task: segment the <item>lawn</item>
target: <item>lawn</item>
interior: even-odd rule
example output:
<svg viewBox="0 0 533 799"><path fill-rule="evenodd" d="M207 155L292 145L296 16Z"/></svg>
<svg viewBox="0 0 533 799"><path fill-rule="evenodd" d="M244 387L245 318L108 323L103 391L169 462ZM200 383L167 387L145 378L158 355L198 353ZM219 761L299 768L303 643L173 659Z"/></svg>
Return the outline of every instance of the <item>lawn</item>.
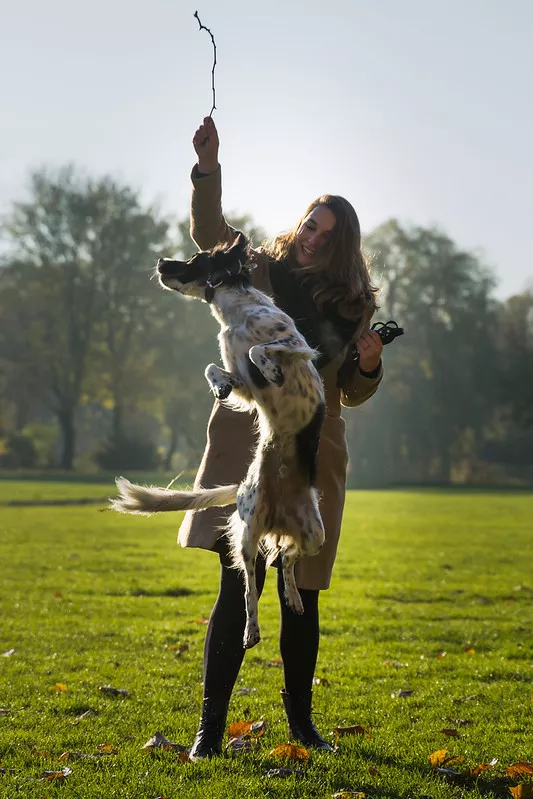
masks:
<svg viewBox="0 0 533 799"><path fill-rule="evenodd" d="M180 550L174 543L180 515L140 518L101 512L102 505L6 507L13 495L34 500L106 497L113 484L37 484L0 482L0 742L0 797L11 797L131 797L142 799L190 797L298 797L327 799L337 793L406 799L477 796L526 796L533 775L508 774L509 765L533 761L533 494L525 492L409 491L349 492L333 587L321 597L321 645L314 696L315 720L321 732L338 743L336 754L311 753L307 760L287 760L270 753L288 738L278 690L284 686L278 651L278 613L274 574L270 574L260 608L262 642L247 654L230 710L229 722L264 719L268 726L251 751L228 753L212 761L190 764L175 750L142 749L157 730L175 743L190 747L196 730L202 694L202 652L205 622L216 594L219 561L208 552ZM65 778L40 779L45 770L55 772L72 769ZM101 691L101 685L127 691L127 696ZM354 727L350 735L331 734L336 727Z"/></svg>

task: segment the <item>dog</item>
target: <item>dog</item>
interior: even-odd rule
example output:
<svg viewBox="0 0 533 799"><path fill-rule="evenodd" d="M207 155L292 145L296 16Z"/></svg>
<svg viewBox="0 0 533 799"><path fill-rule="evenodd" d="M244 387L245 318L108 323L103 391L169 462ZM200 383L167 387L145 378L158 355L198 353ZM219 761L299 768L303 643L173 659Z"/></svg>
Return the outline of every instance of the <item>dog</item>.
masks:
<svg viewBox="0 0 533 799"><path fill-rule="evenodd" d="M220 245L209 252L199 252L186 262L160 258L157 267L162 287L208 302L220 326L218 340L224 369L210 363L204 373L216 400L238 411L257 411L258 444L246 476L240 484L185 491L152 488L134 485L123 477L117 478L118 497L111 501L111 507L119 512L149 514L157 512L220 507L237 503L226 529L235 566L243 571L245 583L246 620L243 645L251 649L260 639L255 569L257 553L261 550L270 566L279 556L287 605L296 613L303 613L303 605L295 582L294 565L299 557L316 555L324 543L324 531L315 484L317 451L325 412L324 387L313 360L317 355L298 331L293 320L278 308L268 296L251 285L250 270L255 265L245 265L248 255L245 236L240 232L232 245Z"/></svg>

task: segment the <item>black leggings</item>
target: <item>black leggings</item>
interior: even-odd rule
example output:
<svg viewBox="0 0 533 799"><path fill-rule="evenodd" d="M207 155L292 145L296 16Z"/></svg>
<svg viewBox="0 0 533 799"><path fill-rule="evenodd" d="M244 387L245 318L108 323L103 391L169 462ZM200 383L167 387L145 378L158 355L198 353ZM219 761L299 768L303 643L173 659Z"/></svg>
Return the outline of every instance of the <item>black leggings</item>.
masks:
<svg viewBox="0 0 533 799"><path fill-rule="evenodd" d="M209 620L204 649L204 697L217 697L229 700L244 658L243 638L246 619L244 595L244 578L240 571L232 567L227 549L222 540L219 552L221 565L220 590ZM298 696L305 696L311 691L318 652L319 638L318 590L299 589L305 612L300 615L291 610L285 602L282 571L278 569L277 585L281 611L280 650L283 663L286 692ZM258 555L256 566L256 583L259 596L262 592L265 580L265 560Z"/></svg>

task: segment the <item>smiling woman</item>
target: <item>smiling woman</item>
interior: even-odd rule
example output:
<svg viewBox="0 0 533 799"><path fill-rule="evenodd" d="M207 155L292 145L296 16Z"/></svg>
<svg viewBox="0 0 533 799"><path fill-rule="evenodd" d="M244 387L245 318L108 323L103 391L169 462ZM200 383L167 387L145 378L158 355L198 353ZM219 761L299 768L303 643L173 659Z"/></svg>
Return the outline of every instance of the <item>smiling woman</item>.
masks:
<svg viewBox="0 0 533 799"><path fill-rule="evenodd" d="M324 545L318 554L300 558L296 564L296 583L302 600L303 614L294 613L285 600L281 568L277 577L281 612L280 648L283 662L285 688L282 693L291 736L306 746L328 751L333 747L318 733L311 716L312 687L319 646L319 592L329 586L340 534L345 495L345 483L348 454L340 406L355 407L373 396L382 378L381 354L383 345L380 336L368 328L376 307L376 290L361 253L361 237L358 216L349 202L340 196L324 194L312 203L292 231L280 235L259 251L250 251L250 260L258 265L251 275L254 286L271 295L278 307L293 319L306 344L319 353L315 361L325 392L326 416L319 443L316 480L325 535ZM190 755L195 761L221 752L225 722L230 698L244 655L242 643L246 621L243 579L233 566L224 529L234 505L221 511L215 508L187 513L179 531L179 543L185 547L197 547L217 552L222 562L220 592L209 621L204 654L204 701L200 727ZM192 172L191 236L200 248L208 251L220 243L232 244L238 234L224 219L221 206L221 173L218 161L218 135L212 118L206 118L192 140L199 159ZM233 411L216 402L208 425L206 450L196 477L195 490L242 482L256 445L252 415ZM266 566L264 557L257 558L255 577L258 596L263 590ZM296 496L293 483L286 486L292 499ZM353 359L354 346L359 352L358 362Z"/></svg>

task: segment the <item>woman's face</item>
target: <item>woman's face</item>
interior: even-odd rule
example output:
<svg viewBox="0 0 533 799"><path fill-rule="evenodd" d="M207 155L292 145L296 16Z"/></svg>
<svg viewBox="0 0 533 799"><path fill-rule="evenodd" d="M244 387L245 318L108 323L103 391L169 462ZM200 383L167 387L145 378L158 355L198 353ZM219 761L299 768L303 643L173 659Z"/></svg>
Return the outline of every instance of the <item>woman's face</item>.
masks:
<svg viewBox="0 0 533 799"><path fill-rule="evenodd" d="M294 257L299 266L308 266L312 265L328 243L336 223L336 218L333 212L326 206L318 204L303 221L297 232L294 247Z"/></svg>

